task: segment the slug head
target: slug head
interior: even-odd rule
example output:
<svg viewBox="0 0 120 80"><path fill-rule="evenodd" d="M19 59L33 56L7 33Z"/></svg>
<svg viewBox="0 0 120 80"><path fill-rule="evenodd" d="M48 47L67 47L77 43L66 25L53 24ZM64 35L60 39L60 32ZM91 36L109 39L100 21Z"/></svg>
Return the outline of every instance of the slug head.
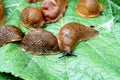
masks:
<svg viewBox="0 0 120 80"><path fill-rule="evenodd" d="M85 39L85 41L90 39L93 38L99 34L99 31L95 30L94 27L95 26L89 26L91 27L86 27L82 41L83 40L84 41Z"/></svg>

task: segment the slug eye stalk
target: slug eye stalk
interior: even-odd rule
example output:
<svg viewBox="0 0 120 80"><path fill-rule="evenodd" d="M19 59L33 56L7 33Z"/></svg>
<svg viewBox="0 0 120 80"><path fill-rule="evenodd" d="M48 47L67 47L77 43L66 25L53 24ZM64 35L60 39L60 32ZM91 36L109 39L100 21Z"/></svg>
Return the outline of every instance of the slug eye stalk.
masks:
<svg viewBox="0 0 120 80"><path fill-rule="evenodd" d="M77 57L77 55L73 54L71 50L70 52L67 52L62 55L64 56L59 57L59 59L64 57L67 56L68 57L69 56L73 56Z"/></svg>

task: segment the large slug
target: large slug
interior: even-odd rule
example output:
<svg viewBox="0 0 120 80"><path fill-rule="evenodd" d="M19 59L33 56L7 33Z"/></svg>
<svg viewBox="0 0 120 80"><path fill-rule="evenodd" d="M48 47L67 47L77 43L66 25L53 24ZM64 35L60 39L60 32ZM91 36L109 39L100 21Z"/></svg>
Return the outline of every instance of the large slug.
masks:
<svg viewBox="0 0 120 80"><path fill-rule="evenodd" d="M85 41L90 39L94 37L98 34L98 31L92 28L88 27L85 27L87 26L74 22L70 22L72 23L69 23L63 26L60 31L59 33L58 40L59 47L60 49L64 54L62 57L67 56L75 56L72 52L76 44L82 41Z"/></svg>
<svg viewBox="0 0 120 80"><path fill-rule="evenodd" d="M8 26L4 26L0 28L0 46L1 46L9 42L21 41L23 36L23 35L22 31L15 26L11 25L6 25Z"/></svg>
<svg viewBox="0 0 120 80"><path fill-rule="evenodd" d="M94 17L98 16L102 13L103 9L102 5L100 3L99 4L97 0L80 0L76 9L77 13L82 16L85 17L89 18L90 17Z"/></svg>
<svg viewBox="0 0 120 80"><path fill-rule="evenodd" d="M51 33L42 29L37 29L39 30L34 30L30 32L26 35L24 37L21 44L21 48L25 51L27 51L32 54L38 55L43 54L57 54L59 50L58 41L57 43L57 38Z"/></svg>
<svg viewBox="0 0 120 80"><path fill-rule="evenodd" d="M57 21L62 17L66 10L66 8L68 4L68 0L43 0L41 7L41 10L47 23L56 22Z"/></svg>
<svg viewBox="0 0 120 80"><path fill-rule="evenodd" d="M43 26L45 23L43 16L41 12L38 8L31 6L27 7L22 11L22 22L24 26L32 30L34 29L38 29L42 27L43 27Z"/></svg>

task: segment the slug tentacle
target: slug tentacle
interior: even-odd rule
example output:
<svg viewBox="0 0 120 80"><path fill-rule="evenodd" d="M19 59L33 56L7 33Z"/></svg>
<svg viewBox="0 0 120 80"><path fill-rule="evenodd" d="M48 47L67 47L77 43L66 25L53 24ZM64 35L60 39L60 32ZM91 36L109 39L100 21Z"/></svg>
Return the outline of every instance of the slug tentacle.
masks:
<svg viewBox="0 0 120 80"><path fill-rule="evenodd" d="M103 11L102 12L101 10L100 15L103 16Z"/></svg>
<svg viewBox="0 0 120 80"><path fill-rule="evenodd" d="M89 27L94 28L96 26L91 26Z"/></svg>
<svg viewBox="0 0 120 80"><path fill-rule="evenodd" d="M73 54L71 50L70 52L66 52L62 55L64 56L59 57L59 59L64 57L67 56L68 57L69 56L73 56L77 57L77 55Z"/></svg>

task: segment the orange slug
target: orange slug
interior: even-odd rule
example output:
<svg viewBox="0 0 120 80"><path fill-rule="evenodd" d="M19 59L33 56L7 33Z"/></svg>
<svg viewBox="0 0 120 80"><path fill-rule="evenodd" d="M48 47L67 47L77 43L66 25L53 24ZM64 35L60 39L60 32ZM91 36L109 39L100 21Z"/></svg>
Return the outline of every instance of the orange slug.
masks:
<svg viewBox="0 0 120 80"><path fill-rule="evenodd" d="M62 17L66 10L66 8L68 5L68 0L42 0L41 10L47 23L56 22L57 21Z"/></svg>
<svg viewBox="0 0 120 80"><path fill-rule="evenodd" d="M90 39L94 37L98 34L98 31L92 28L88 27L85 27L87 26L74 22L70 22L72 23L69 23L63 26L60 30L58 38L58 42L60 50L64 53L62 57L67 56L77 56L72 53L72 52L76 44L82 41L85 41ZM93 27L92 25L91 27Z"/></svg>
<svg viewBox="0 0 120 80"><path fill-rule="evenodd" d="M31 6L27 7L22 11L22 24L29 29L34 30L32 29L37 29L42 28L45 23L43 16L41 12L38 8Z"/></svg>
<svg viewBox="0 0 120 80"><path fill-rule="evenodd" d="M76 11L77 13L83 17L90 18L90 17L94 17L98 16L102 13L103 9L102 4L101 4L96 0L80 0L77 6Z"/></svg>

